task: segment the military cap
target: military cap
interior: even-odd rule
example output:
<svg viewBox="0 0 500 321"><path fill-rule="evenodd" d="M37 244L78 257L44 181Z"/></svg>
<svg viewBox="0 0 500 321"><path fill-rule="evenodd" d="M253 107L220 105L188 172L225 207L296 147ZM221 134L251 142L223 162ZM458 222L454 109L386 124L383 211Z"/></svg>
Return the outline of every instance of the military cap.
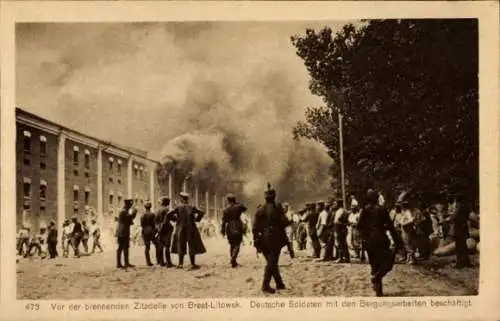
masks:
<svg viewBox="0 0 500 321"><path fill-rule="evenodd" d="M189 198L189 194L186 192L181 192L180 195L182 198Z"/></svg>
<svg viewBox="0 0 500 321"><path fill-rule="evenodd" d="M56 225L56 221L52 219L49 221L49 225L53 226Z"/></svg>
<svg viewBox="0 0 500 321"><path fill-rule="evenodd" d="M64 223L68 223L66 224L70 223L70 219L65 219Z"/></svg>
<svg viewBox="0 0 500 321"><path fill-rule="evenodd" d="M132 205L133 203L133 199L129 198L125 199L124 200L124 204L127 205Z"/></svg>
<svg viewBox="0 0 500 321"><path fill-rule="evenodd" d="M166 196L162 196L161 198L160 196L160 204L164 205L165 206L170 204L170 198Z"/></svg>
<svg viewBox="0 0 500 321"><path fill-rule="evenodd" d="M146 201L144 205L144 206L146 209L150 209L152 207L152 203L150 201Z"/></svg>
<svg viewBox="0 0 500 321"><path fill-rule="evenodd" d="M226 195L226 199L229 200L236 200L236 196L234 194L230 193Z"/></svg>
<svg viewBox="0 0 500 321"><path fill-rule="evenodd" d="M318 204L316 205L323 205L324 207L325 203L324 201L320 201L316 203Z"/></svg>

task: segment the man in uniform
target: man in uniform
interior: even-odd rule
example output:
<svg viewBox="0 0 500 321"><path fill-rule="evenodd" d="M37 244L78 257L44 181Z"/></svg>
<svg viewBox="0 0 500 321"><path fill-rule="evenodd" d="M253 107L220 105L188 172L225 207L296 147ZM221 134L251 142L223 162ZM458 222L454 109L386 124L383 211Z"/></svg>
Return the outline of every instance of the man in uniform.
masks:
<svg viewBox="0 0 500 321"><path fill-rule="evenodd" d="M130 264L129 259L130 235L130 228L137 214L137 210L134 208L132 208L133 200L131 199L124 199L124 208L121 210L117 219L117 226L116 235L117 239L118 247L116 255L117 264L117 268L121 268L134 267L134 265ZM121 263L121 258L123 252L125 264L123 266Z"/></svg>
<svg viewBox="0 0 500 321"><path fill-rule="evenodd" d="M321 247L318 236L316 227L318 219L319 213L316 209L316 204L311 202L308 206L308 210L305 217L302 218L303 221L308 223L308 229L309 235L313 249L313 258L320 258Z"/></svg>
<svg viewBox="0 0 500 321"><path fill-rule="evenodd" d="M391 249L391 243L387 234L388 230L397 248L401 247L402 241L396 231L388 213L383 207L378 204L378 194L374 189L369 189L367 193L367 203L360 215L358 226L359 231L362 238L365 242L371 269L371 280L376 296L383 296L382 283L383 277L392 269L394 262L394 253Z"/></svg>
<svg viewBox="0 0 500 321"><path fill-rule="evenodd" d="M335 240L338 259L334 262L339 263L350 263L350 258L347 242L348 226L348 214L345 210L343 204L343 200L339 199L336 206L334 220Z"/></svg>
<svg viewBox="0 0 500 321"><path fill-rule="evenodd" d="M271 278L274 278L277 290L286 289L280 274L278 265L280 253L282 248L287 245L287 238L285 229L290 223L286 217L284 209L281 204L275 203L276 193L268 183L268 189L265 193L265 204L259 207L255 216L252 230L254 237L254 245L258 252L263 254L267 261L262 286L262 291L266 293L275 293L275 289L271 288L270 284Z"/></svg>
<svg viewBox="0 0 500 321"><path fill-rule="evenodd" d="M189 204L189 195L183 191L180 195L181 197L181 204L168 214L169 219L171 216L176 223L171 252L179 254L179 261L178 268L183 268L184 257L187 252L187 247L189 247L189 254L191 265L190 270L198 269L199 267L195 262L195 255L206 253L206 249L202 241L201 236L196 225L203 218L204 212L194 206Z"/></svg>
<svg viewBox="0 0 500 321"><path fill-rule="evenodd" d="M169 267L173 267L170 251L172 237L173 227L170 221L171 217L168 216L170 201L169 197L160 197L160 206L157 212L155 217L157 234L156 239L156 256L157 264L163 266Z"/></svg>
<svg viewBox="0 0 500 321"><path fill-rule="evenodd" d="M155 218L155 214L150 211L152 206L151 202L146 202L144 206L145 208L145 212L142 216L140 221L141 225L142 232L142 236L145 247L145 256L147 266L152 266L150 255L150 247L154 240L156 233Z"/></svg>
<svg viewBox="0 0 500 321"><path fill-rule="evenodd" d="M244 205L237 203L236 198L233 194L229 194L227 197L228 206L223 212L221 231L221 234L227 236L228 241L230 245L231 266L234 268L238 266L237 259L243 237L244 229L243 223L241 219L241 215L248 209Z"/></svg>
<svg viewBox="0 0 500 321"><path fill-rule="evenodd" d="M84 235L84 233L82 225L79 221L77 217L78 216L73 216L72 219L73 228L72 231L72 244L74 252L74 256L78 258L80 257L79 246Z"/></svg>
<svg viewBox="0 0 500 321"><path fill-rule="evenodd" d="M465 204L463 195L457 193L448 195L448 217L445 219L452 224L452 230L456 248L456 261L455 268L459 269L472 266L470 260L468 253L468 249L466 241L469 236L468 224L470 213L470 208Z"/></svg>

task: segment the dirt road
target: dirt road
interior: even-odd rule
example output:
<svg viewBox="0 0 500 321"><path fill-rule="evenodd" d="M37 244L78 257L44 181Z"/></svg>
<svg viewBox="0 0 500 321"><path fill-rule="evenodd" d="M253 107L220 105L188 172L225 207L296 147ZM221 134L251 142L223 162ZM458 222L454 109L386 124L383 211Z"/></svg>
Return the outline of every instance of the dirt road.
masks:
<svg viewBox="0 0 500 321"><path fill-rule="evenodd" d="M126 270L115 270L115 252L111 249L103 253L79 258L59 258L54 260L24 259L19 262L17 267L18 287L18 298L23 299L134 298L192 298L215 297L249 297L262 296L260 289L265 258L256 256L255 250L249 245L243 246L240 256L241 267L234 269L229 266L227 241L220 239L205 240L206 246L209 252L199 257L200 270L193 271L165 268L157 266L147 267L144 260L142 246L131 249L131 262L137 267ZM279 265L288 289L274 295L283 296L373 296L369 280L369 265L360 263L340 264L317 262L307 257L308 252L301 251L293 261L287 254L283 254ZM477 293L478 285L478 268L455 271L447 266L450 258L430 261L426 267L399 265L384 279L386 296L429 296L472 295ZM173 262L177 263L177 258L173 256Z"/></svg>

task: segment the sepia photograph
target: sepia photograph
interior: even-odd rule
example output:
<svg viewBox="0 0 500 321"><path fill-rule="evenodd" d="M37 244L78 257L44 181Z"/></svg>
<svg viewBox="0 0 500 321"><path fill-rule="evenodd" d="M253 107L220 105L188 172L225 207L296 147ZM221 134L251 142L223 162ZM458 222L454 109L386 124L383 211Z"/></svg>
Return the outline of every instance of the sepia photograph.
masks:
<svg viewBox="0 0 500 321"><path fill-rule="evenodd" d="M479 19L421 19L387 19L292 21L198 21L79 23L19 22L15 24L16 218L16 266L17 300L299 297L385 297L471 296L479 293L480 246L479 161ZM453 299L447 306L467 305L467 300Z"/></svg>

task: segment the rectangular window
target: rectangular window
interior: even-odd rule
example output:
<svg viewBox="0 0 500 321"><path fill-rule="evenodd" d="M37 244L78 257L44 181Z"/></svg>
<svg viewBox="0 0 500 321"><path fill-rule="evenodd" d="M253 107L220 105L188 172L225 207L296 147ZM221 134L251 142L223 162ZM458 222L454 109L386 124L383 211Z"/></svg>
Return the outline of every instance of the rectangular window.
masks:
<svg viewBox="0 0 500 321"><path fill-rule="evenodd" d="M79 173L78 169L75 169L73 170L74 176L78 176L79 174Z"/></svg>
<svg viewBox="0 0 500 321"><path fill-rule="evenodd" d="M117 199L118 204L116 205L121 206L122 198L123 197L119 195L117 198Z"/></svg>
<svg viewBox="0 0 500 321"><path fill-rule="evenodd" d="M112 183L113 183L113 177L109 177L109 182Z"/></svg>
<svg viewBox="0 0 500 321"><path fill-rule="evenodd" d="M117 162L117 174L120 175L121 175L122 163L121 159L120 161L119 159Z"/></svg>
<svg viewBox="0 0 500 321"><path fill-rule="evenodd" d="M78 214L79 209L77 205L76 205L73 210L73 215L77 216Z"/></svg>
<svg viewBox="0 0 500 321"><path fill-rule="evenodd" d="M74 146L73 151L73 162L74 166L79 166L79 150L78 146Z"/></svg>
<svg viewBox="0 0 500 321"><path fill-rule="evenodd" d="M30 166L31 164L30 159L28 158L24 158L24 165L26 166Z"/></svg>
<svg viewBox="0 0 500 321"><path fill-rule="evenodd" d="M79 197L79 193L78 189L74 189L73 194L73 198L74 202L78 202Z"/></svg>
<svg viewBox="0 0 500 321"><path fill-rule="evenodd" d="M109 157L108 164L109 162L109 170L112 174L113 170L113 165L114 161L113 157Z"/></svg>
<svg viewBox="0 0 500 321"><path fill-rule="evenodd" d="M42 217L44 217L46 212L46 208L45 206L41 206L40 209L39 215Z"/></svg>
<svg viewBox="0 0 500 321"><path fill-rule="evenodd" d="M31 180L27 178L24 178L24 182L23 186L24 192L24 197L27 198L31 198Z"/></svg>
<svg viewBox="0 0 500 321"><path fill-rule="evenodd" d="M114 203L114 196L115 195L111 194L109 196L109 205L113 205Z"/></svg>
<svg viewBox="0 0 500 321"><path fill-rule="evenodd" d="M40 200L46 200L47 186L47 182L43 180L41 180L40 185Z"/></svg>
<svg viewBox="0 0 500 321"><path fill-rule="evenodd" d="M30 132L26 130L22 133L24 134L23 143L23 148L26 153L30 153L31 151L31 132Z"/></svg>
<svg viewBox="0 0 500 321"><path fill-rule="evenodd" d="M89 205L90 191L86 190L88 191L85 191L85 205Z"/></svg>
<svg viewBox="0 0 500 321"><path fill-rule="evenodd" d="M117 179L118 184L122 184L122 180L121 179Z"/></svg>
<svg viewBox="0 0 500 321"><path fill-rule="evenodd" d="M85 168L88 169L90 168L90 154L89 150L85 150L85 154L84 163Z"/></svg>
<svg viewBox="0 0 500 321"><path fill-rule="evenodd" d="M138 179L138 167L136 163L134 166L134 175L135 179Z"/></svg>
<svg viewBox="0 0 500 321"><path fill-rule="evenodd" d="M42 156L42 157L46 155L47 140L45 136L40 136L40 156Z"/></svg>
<svg viewBox="0 0 500 321"><path fill-rule="evenodd" d="M41 161L40 164L40 169L45 170L46 168L46 163L43 161Z"/></svg>
<svg viewBox="0 0 500 321"><path fill-rule="evenodd" d="M89 178L90 175L88 171L85 172L85 177L88 178Z"/></svg>

